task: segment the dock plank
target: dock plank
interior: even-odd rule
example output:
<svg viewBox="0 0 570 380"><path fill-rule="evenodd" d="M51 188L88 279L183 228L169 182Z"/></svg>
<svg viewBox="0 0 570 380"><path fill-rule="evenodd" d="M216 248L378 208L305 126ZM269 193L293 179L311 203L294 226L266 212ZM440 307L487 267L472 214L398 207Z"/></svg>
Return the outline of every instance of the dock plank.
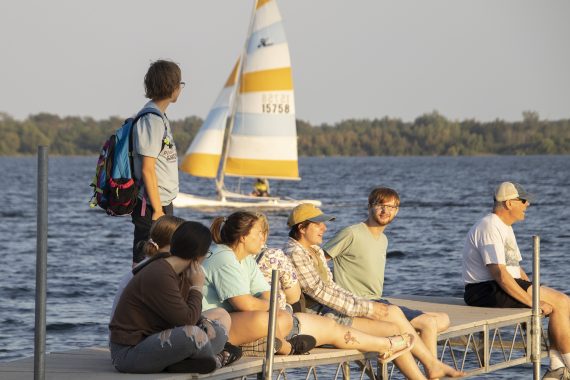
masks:
<svg viewBox="0 0 570 380"><path fill-rule="evenodd" d="M229 366L206 375L190 374L123 374L115 370L111 363L108 347L93 347L46 354L46 380L107 380L111 379L176 380L201 379L220 380L231 379L262 372L263 358L245 357ZM448 330L441 333L440 337L457 336L463 332L488 326L516 321L530 317L532 313L531 309L505 309L468 307L461 298L398 295L393 297L386 297L394 304L420 310L445 312L450 316L451 324ZM286 368L298 368L374 358L375 353L361 353L355 350L348 350L324 348L311 350L311 355L285 356L275 355L274 370ZM0 378L4 380L20 380L33 378L34 359L31 357L6 363L0 363Z"/></svg>
<svg viewBox="0 0 570 380"><path fill-rule="evenodd" d="M530 317L533 311L529 308L493 308L475 307L467 306L461 298L422 296L398 295L393 297L385 297L391 302L397 305L425 311L444 312L449 315L451 324L448 330L441 333L456 332L479 326L496 324Z"/></svg>

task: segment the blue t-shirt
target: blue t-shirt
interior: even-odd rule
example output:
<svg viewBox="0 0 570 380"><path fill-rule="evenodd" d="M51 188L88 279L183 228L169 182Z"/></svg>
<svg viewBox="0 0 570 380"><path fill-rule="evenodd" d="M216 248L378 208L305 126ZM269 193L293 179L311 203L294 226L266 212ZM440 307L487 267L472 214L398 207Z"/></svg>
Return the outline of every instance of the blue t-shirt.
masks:
<svg viewBox="0 0 570 380"><path fill-rule="evenodd" d="M203 310L207 310L217 307L221 307L230 312L235 311L227 299L243 295L249 295L258 296L262 293L270 290L270 287L257 265L253 256L248 256L239 262L232 249L225 245L221 245L212 244L211 253L202 264L205 274L205 281L202 306Z"/></svg>

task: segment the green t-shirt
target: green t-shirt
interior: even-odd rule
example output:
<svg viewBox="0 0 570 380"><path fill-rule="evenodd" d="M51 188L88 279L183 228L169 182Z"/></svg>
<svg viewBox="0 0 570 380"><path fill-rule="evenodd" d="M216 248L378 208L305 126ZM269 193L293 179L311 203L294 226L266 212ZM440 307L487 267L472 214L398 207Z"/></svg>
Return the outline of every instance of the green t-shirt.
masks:
<svg viewBox="0 0 570 380"><path fill-rule="evenodd" d="M212 252L202 264L205 274L205 281L202 305L203 311L217 307L221 307L230 312L235 311L227 299L234 297L247 294L257 296L264 292L269 291L270 287L257 265L253 256L248 256L240 262L235 255L231 248L225 245L218 245L212 244Z"/></svg>
<svg viewBox="0 0 570 380"><path fill-rule="evenodd" d="M337 284L357 295L369 299L378 299L382 296L384 281L386 255L388 244L387 238L383 233L376 239L363 222L343 229L323 246L324 250L333 258L334 268L334 279Z"/></svg>

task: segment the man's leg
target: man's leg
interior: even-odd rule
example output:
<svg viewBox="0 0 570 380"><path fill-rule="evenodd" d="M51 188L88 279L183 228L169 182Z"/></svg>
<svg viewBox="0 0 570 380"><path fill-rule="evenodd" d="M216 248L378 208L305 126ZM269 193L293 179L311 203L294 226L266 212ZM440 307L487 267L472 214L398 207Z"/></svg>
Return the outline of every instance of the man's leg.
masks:
<svg viewBox="0 0 570 380"><path fill-rule="evenodd" d="M543 286L540 287L540 299L546 302L552 306L553 310L549 317L549 325L548 325L551 347L559 352L562 356L566 366L570 369L570 300L566 295L554 289ZM532 285L526 290L532 296Z"/></svg>
<svg viewBox="0 0 570 380"><path fill-rule="evenodd" d="M145 259L144 255L142 252L142 243L148 240L150 235L150 231L152 224L152 208L148 202L146 204L146 209L144 215L141 215L142 204L143 202L139 199L131 216L134 227L133 252L133 266ZM163 212L167 215L173 215L173 206L172 203L166 206L163 206Z"/></svg>
<svg viewBox="0 0 570 380"><path fill-rule="evenodd" d="M449 317L446 313L432 312L427 312L410 320L411 325L418 331L421 339L433 355L437 357L437 336L439 332L444 331L449 327L450 323Z"/></svg>
<svg viewBox="0 0 570 380"><path fill-rule="evenodd" d="M408 334L416 336L416 342L412 350L412 354L423 364L428 378L453 377L458 377L464 375L464 373L456 370L438 360L436 355L434 355L426 345L419 337L415 329L406 318L400 308L394 305L388 305L388 315L384 320L394 323L399 327L401 332L407 332Z"/></svg>

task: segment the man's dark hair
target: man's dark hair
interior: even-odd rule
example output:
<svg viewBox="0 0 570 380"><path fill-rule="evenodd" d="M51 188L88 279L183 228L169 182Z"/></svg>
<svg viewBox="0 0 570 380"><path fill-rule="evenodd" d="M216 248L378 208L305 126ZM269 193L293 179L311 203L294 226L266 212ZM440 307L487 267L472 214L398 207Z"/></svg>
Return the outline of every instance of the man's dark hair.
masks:
<svg viewBox="0 0 570 380"><path fill-rule="evenodd" d="M181 86L181 69L177 64L171 61L161 60L157 60L151 64L146 74L144 79L145 93L146 97L152 100L163 100L168 98Z"/></svg>

